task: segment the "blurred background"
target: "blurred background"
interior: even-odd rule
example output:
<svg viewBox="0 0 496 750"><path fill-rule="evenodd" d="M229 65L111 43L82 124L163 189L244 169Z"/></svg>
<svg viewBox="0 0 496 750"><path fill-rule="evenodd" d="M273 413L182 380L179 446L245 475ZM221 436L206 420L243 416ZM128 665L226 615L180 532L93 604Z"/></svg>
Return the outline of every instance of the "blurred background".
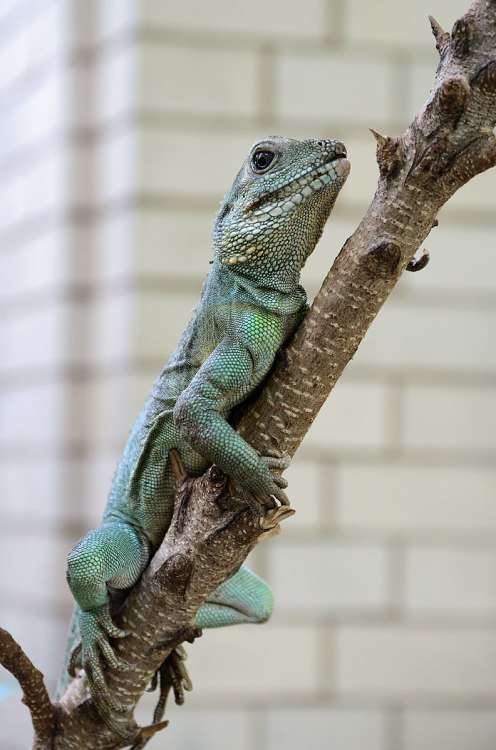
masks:
<svg viewBox="0 0 496 750"><path fill-rule="evenodd" d="M438 60L426 15L431 12L447 29L468 6L468 0L269 0L140 0L0 0L0 624L11 630L53 687L63 654L71 601L65 580L65 554L87 529L98 524L117 457L139 407L190 316L211 258L210 233L215 212L252 142L267 134L344 139L353 169L322 239L303 276L312 297L337 252L355 227L374 193L377 173L371 127L389 135L402 133L427 96ZM170 710L171 726L149 745L177 750L290 750L327 747L336 750L491 750L496 747L496 387L496 172L479 176L452 199L426 242L432 261L420 274L405 274L315 423L287 475L296 516L284 524L283 535L256 550L250 561L275 590L276 611L270 624L207 633L188 650L195 689L184 708ZM0 750L25 749L31 734L29 715L7 673L0 673ZM151 699L139 715L144 723L151 721Z"/></svg>

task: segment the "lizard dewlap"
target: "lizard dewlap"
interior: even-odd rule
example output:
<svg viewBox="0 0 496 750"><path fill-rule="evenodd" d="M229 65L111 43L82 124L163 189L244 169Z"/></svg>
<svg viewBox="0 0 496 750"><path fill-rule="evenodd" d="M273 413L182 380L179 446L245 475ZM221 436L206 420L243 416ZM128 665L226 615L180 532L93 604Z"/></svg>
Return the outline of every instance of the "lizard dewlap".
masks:
<svg viewBox="0 0 496 750"><path fill-rule="evenodd" d="M106 689L102 669L102 660L117 669L122 668L108 640L126 635L111 621L111 590L132 588L161 542L172 518L174 478L168 457L169 450L177 447L189 475L200 475L212 462L263 502L289 504L284 490L286 483L276 470L287 468L287 457L261 456L228 424L231 410L246 399L268 374L280 349L299 325L307 310L306 295L299 283L300 271L318 241L350 167L343 144L335 140L295 140L274 136L260 141L250 151L221 206L213 231L214 261L203 288L200 303L171 358L156 381L130 433L115 474L101 525L87 534L68 555L67 579L77 604L69 646L82 642L81 659L97 709L105 717L122 708ZM214 627L247 622L263 622L271 615L272 593L266 583L243 565L234 576L220 586L196 614L198 627ZM68 679L65 669L59 688L59 695Z"/></svg>

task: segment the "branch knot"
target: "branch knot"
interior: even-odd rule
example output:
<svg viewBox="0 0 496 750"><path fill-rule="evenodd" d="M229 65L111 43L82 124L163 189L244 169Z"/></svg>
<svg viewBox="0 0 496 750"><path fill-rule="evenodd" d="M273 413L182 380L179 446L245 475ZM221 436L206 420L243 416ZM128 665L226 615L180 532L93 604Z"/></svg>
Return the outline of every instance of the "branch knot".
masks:
<svg viewBox="0 0 496 750"><path fill-rule="evenodd" d="M455 128L466 106L468 96L470 92L470 87L467 79L463 76L457 76L446 79L441 85L436 98L441 114L446 118L452 120L450 124Z"/></svg>
<svg viewBox="0 0 496 750"><path fill-rule="evenodd" d="M174 589L183 593L186 591L194 566L193 561L190 555L180 552L169 556L160 567L153 581L154 586L157 586L160 591L163 586L165 581L174 581Z"/></svg>
<svg viewBox="0 0 496 750"><path fill-rule="evenodd" d="M370 248L364 258L369 270L375 275L388 276L396 271L399 265L401 258L401 250L393 241L384 241Z"/></svg>

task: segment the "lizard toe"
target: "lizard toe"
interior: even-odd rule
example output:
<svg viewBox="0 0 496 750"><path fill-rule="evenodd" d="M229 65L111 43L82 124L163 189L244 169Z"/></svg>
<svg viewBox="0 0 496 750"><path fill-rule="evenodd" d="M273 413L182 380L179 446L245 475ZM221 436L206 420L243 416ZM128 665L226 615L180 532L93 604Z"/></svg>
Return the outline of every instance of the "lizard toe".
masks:
<svg viewBox="0 0 496 750"><path fill-rule="evenodd" d="M107 609L105 609L100 615L99 620L99 624L104 631L110 636L116 638L123 638L129 635L129 631L119 628L113 621Z"/></svg>
<svg viewBox="0 0 496 750"><path fill-rule="evenodd" d="M119 659L117 657L114 651L108 642L104 637L100 637L97 642L103 657L109 666L119 671L124 672L128 671L129 669L128 665Z"/></svg>

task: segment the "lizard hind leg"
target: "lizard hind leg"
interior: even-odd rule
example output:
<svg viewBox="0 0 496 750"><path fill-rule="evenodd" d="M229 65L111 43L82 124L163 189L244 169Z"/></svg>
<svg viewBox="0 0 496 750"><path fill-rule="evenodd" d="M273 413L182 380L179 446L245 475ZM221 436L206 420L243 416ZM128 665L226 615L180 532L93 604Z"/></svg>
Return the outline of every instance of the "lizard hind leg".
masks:
<svg viewBox="0 0 496 750"><path fill-rule="evenodd" d="M201 628L212 628L245 623L262 623L267 621L272 613L273 605L273 594L267 583L247 567L243 565L233 576L225 581L211 594L206 602L198 611L196 617L196 625Z"/></svg>
<svg viewBox="0 0 496 750"><path fill-rule="evenodd" d="M109 637L122 638L127 634L116 626L111 617L108 586L121 589L130 588L139 578L149 559L149 550L147 542L130 524L119 520L112 520L87 533L68 555L67 581L78 605L78 622L81 639L81 663L86 673L90 690L96 700L118 711L120 707L110 697L106 689L101 666L102 659L115 669L125 669L124 665L118 660L109 642ZM72 666L74 667L76 655L73 651Z"/></svg>
<svg viewBox="0 0 496 750"><path fill-rule="evenodd" d="M124 521L113 520L103 524L87 533L69 553L68 558L67 581L76 601L82 610L90 610L108 603L107 585L121 590L130 588L138 579L147 564L149 557L148 545L143 536L138 533L134 527Z"/></svg>

